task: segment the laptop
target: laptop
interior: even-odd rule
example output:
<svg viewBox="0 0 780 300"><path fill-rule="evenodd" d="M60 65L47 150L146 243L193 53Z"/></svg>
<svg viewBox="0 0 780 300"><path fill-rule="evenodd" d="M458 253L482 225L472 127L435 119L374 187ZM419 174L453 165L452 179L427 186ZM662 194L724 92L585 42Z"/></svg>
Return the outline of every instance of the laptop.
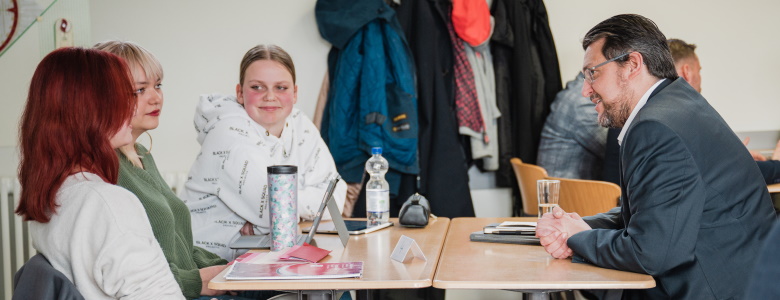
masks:
<svg viewBox="0 0 780 300"><path fill-rule="evenodd" d="M326 207L330 213L334 225L344 247L348 244L349 234L343 219L335 201L332 196L333 192L340 177L337 176L331 180L326 190L324 197L312 223L311 228L316 228L305 235L299 235L296 241L296 245L301 245L304 243L313 244L313 238L319 225ZM272 241L270 234L264 235L241 235L238 239L231 243L229 247L233 249L271 249Z"/></svg>

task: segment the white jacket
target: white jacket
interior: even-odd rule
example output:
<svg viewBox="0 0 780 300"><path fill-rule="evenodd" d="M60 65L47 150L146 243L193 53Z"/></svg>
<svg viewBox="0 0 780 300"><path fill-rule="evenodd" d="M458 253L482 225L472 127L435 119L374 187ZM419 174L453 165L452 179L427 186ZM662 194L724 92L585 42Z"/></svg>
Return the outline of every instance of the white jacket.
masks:
<svg viewBox="0 0 780 300"><path fill-rule="evenodd" d="M68 176L56 194L57 208L48 223L30 222L31 234L34 248L48 259L54 268L62 273L75 284L80 293L87 299L184 299L182 292L174 278L164 254L153 234L151 226L141 202L130 192L122 188L105 182L95 174L83 172Z"/></svg>
<svg viewBox="0 0 780 300"><path fill-rule="evenodd" d="M182 197L191 211L194 243L231 261L235 253L227 246L239 236L239 231L245 222L253 223L256 234L268 234L270 226L270 211L268 207L267 178L267 167L273 165L298 165L298 212L300 218L308 220L313 219L328 185L328 180L338 175L332 156L313 123L295 107L288 117L280 138L271 135L261 126L252 120L234 96L214 95L202 95L197 107L194 121L201 150L192 167ZM340 181L333 195L342 210L346 196L346 184Z"/></svg>

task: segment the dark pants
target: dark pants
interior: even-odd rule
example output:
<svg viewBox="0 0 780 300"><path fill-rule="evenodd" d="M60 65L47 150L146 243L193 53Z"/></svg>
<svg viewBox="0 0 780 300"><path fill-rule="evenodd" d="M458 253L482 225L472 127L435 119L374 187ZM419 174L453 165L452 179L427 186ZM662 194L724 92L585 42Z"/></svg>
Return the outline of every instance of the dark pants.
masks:
<svg viewBox="0 0 780 300"><path fill-rule="evenodd" d="M361 290L357 291L357 300L365 300L369 299L376 300L443 300L445 297L445 290L428 287L430 288L414 289L396 289L374 290Z"/></svg>

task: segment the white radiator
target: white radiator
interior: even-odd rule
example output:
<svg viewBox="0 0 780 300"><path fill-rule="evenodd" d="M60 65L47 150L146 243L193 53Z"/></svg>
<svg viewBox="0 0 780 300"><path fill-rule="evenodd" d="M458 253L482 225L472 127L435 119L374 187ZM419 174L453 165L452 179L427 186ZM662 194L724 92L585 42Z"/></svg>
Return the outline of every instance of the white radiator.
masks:
<svg viewBox="0 0 780 300"><path fill-rule="evenodd" d="M16 207L18 202L18 195L20 190L20 186L16 178L5 177L0 179L0 241L1 245L0 252L2 259L0 262L0 287L3 299L11 299L13 287L13 275L29 258L36 254L32 246L32 242L30 238L27 223L22 221L22 218L14 213Z"/></svg>
<svg viewBox="0 0 780 300"><path fill-rule="evenodd" d="M20 191L20 187L17 178L5 177L0 178L0 247L0 299L11 299L13 288L13 276L18 269L30 258L37 253L33 247L28 228L28 224L22 220L22 218L14 213L18 202L18 195ZM187 173L163 173L162 176L168 184L177 195L184 189L184 185L187 179Z"/></svg>

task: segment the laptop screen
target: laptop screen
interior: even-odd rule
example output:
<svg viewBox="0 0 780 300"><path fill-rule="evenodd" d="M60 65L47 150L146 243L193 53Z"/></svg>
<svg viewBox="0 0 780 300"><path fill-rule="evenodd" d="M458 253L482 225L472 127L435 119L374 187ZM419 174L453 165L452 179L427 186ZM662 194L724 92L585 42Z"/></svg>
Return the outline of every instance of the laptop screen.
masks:
<svg viewBox="0 0 780 300"><path fill-rule="evenodd" d="M317 227L318 227L324 214L325 210L332 198L332 195L335 189L337 183L341 178L337 176L331 180L327 188L324 196L320 206L316 214L311 227L315 230L309 232L304 242L311 243ZM333 213L330 214L333 215Z"/></svg>

